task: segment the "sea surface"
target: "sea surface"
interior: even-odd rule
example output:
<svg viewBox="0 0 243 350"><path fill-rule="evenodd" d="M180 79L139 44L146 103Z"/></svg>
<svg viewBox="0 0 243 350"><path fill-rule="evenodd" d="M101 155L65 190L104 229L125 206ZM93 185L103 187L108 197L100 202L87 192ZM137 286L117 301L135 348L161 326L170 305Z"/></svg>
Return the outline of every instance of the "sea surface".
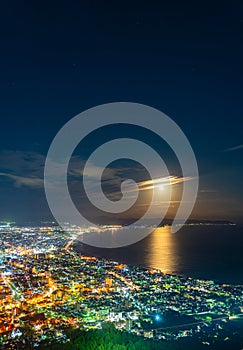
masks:
<svg viewBox="0 0 243 350"><path fill-rule="evenodd" d="M195 278L213 280L220 283L239 284L243 285L243 226L225 225L198 225L194 226L183 226L178 233L170 233L170 227L168 226L157 228L145 239L135 244L126 247L113 249L103 249L82 245L82 243L77 244L76 249L79 253L110 259L128 264L147 267L157 268L168 274L182 275Z"/></svg>

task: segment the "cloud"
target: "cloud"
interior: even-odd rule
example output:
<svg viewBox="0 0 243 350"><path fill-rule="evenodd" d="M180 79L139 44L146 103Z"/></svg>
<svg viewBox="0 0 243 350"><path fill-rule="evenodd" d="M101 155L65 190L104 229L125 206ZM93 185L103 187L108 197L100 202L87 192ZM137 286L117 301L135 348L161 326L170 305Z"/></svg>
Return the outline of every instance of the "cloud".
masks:
<svg viewBox="0 0 243 350"><path fill-rule="evenodd" d="M187 181L194 179L190 177L182 177L172 176L168 176L166 177L149 180L143 181L139 183L139 186L140 190L144 190L153 189L157 187L163 186L169 186L174 185Z"/></svg>
<svg viewBox="0 0 243 350"><path fill-rule="evenodd" d="M18 176L10 174L4 173L0 173L0 177L1 176L7 177L13 180L16 187L20 187L24 186L32 188L43 188L43 179L31 177L26 177Z"/></svg>
<svg viewBox="0 0 243 350"><path fill-rule="evenodd" d="M12 179L14 183L14 186L18 187L25 186L33 189L44 188L44 172L45 156L36 152L16 151L7 150L0 152L0 176ZM90 164L89 168L85 170L88 181L95 190L100 182L99 174L102 173L102 183L105 184L111 194L115 197L120 195L116 193L119 188L121 183L126 177L126 172L132 171L133 173L141 170L138 168L110 168L108 167L104 170L94 164ZM70 161L68 171L69 181L69 185L73 188L74 192L80 188L80 182L82 182L83 170L85 164L85 160L79 156L73 156ZM57 177L61 174L62 168L62 163L53 163L53 175Z"/></svg>
<svg viewBox="0 0 243 350"><path fill-rule="evenodd" d="M217 193L218 191L211 189L202 189L198 192L203 193Z"/></svg>
<svg viewBox="0 0 243 350"><path fill-rule="evenodd" d="M117 200L121 199L121 184L125 180L132 178L136 179L139 190L143 191L152 189L156 187L175 185L192 179L188 177L187 178L171 176L150 180L146 180L146 174L141 166L110 168L108 167L104 169L94 164L90 164L89 168L85 170L89 189L96 198L100 184L100 174L102 174L102 187L110 200ZM41 154L33 152L13 151L5 151L0 153L0 176L12 179L15 187L28 187L32 189L37 189L44 188L44 172L45 156ZM85 191L80 191L83 178L83 171L86 161L79 156L73 156L69 162L68 175L69 188L72 194L78 198L86 197ZM58 186L58 177L61 173L62 167L62 163L53 163L53 174L57 179ZM133 198L134 186L132 183L126 182L125 188L123 184L123 193L130 193L130 197Z"/></svg>
<svg viewBox="0 0 243 350"><path fill-rule="evenodd" d="M99 175L101 171L102 173L102 181L107 180L114 179L114 178L119 170L114 168L114 169L107 167L103 173L103 168L91 163L88 168L85 169L85 175L90 179L100 180ZM85 161L81 158L77 156L71 158L69 165L68 174L77 177L83 176L83 169L85 165Z"/></svg>
<svg viewBox="0 0 243 350"><path fill-rule="evenodd" d="M242 144L229 148L225 149L224 152L229 152L238 150L243 148L243 144Z"/></svg>
<svg viewBox="0 0 243 350"><path fill-rule="evenodd" d="M14 181L14 187L27 187L35 189L43 188L43 179L44 165L45 159L44 155L34 152L15 151L9 150L4 151L0 152L0 176L8 178Z"/></svg>

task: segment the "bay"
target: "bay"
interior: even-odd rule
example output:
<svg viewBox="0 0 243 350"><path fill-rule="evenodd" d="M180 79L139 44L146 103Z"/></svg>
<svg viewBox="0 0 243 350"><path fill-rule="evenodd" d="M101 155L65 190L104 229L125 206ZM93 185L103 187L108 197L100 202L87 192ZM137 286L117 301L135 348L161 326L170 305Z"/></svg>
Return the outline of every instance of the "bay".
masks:
<svg viewBox="0 0 243 350"><path fill-rule="evenodd" d="M135 244L125 247L113 249L101 249L88 246L78 243L76 246L77 251L82 254L96 256L102 258L110 259L127 264L146 267L157 268L166 273L186 276L196 278L213 280L220 283L239 284L243 284L243 226L231 225L186 225L180 229L178 233L170 233L170 226L161 227L157 228L145 239Z"/></svg>

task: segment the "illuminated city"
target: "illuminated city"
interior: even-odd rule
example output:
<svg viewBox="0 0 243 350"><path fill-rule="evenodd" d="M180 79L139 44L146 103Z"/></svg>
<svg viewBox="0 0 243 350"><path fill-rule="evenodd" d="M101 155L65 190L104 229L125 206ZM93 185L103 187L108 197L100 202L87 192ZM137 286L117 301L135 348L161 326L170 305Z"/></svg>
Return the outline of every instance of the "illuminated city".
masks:
<svg viewBox="0 0 243 350"><path fill-rule="evenodd" d="M66 233L54 224L46 224L40 227L19 227L14 224L1 224L1 242L0 258L1 262L1 317L0 322L1 344L4 349L13 349L17 346L27 346L31 332L31 344L36 347L56 341L63 343L68 342L66 331L69 327L86 330L101 329L107 322L112 323L119 330L157 341L179 341L184 338L196 337L201 343L210 345L220 339L228 340L228 324L233 320L243 317L243 286L220 285L211 281L194 279L166 274L154 269L144 269L98 258L80 255L73 250L72 246L77 228L71 225Z"/></svg>

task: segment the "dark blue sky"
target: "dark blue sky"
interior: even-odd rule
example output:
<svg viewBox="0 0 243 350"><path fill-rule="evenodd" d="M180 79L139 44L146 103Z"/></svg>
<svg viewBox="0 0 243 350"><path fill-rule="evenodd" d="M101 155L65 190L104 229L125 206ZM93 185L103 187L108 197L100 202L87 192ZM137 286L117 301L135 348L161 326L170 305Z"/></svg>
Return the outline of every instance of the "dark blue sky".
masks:
<svg viewBox="0 0 243 350"><path fill-rule="evenodd" d="M99 104L117 101L127 101L143 103L161 110L175 120L188 137L197 157L200 174L200 192L194 217L228 219L242 221L243 195L242 179L243 171L243 133L242 129L243 111L243 3L239 1L226 2L220 1L196 3L192 2L174 2L169 5L159 1L150 2L146 1L135 2L67 1L49 2L12 1L1 4L1 53L0 60L1 78L0 82L1 104L0 172L5 175L0 176L0 219L22 219L49 216L41 185L34 186L27 178L41 178L45 155L54 136L63 124L81 111Z"/></svg>

